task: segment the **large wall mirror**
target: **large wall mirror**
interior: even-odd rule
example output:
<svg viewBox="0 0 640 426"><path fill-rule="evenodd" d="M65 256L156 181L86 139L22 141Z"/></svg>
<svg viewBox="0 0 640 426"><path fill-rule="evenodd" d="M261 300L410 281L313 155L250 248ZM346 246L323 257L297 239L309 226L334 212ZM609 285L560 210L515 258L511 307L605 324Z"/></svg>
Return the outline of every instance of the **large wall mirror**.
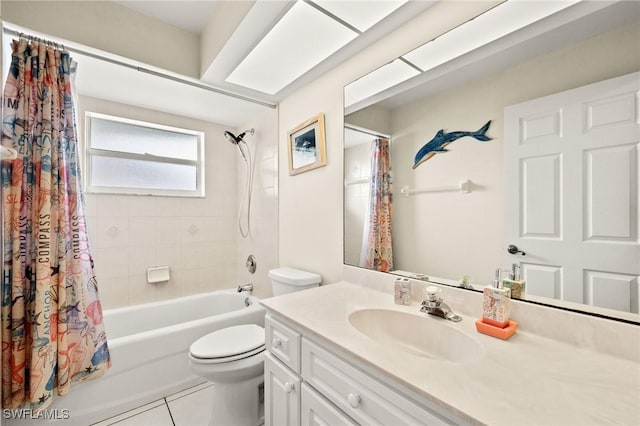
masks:
<svg viewBox="0 0 640 426"><path fill-rule="evenodd" d="M526 284L525 300L639 323L640 223L638 216L640 128L640 3L633 1L589 2L517 2L507 1L345 87L344 224L345 264L479 289L492 283L497 268L508 270L516 263Z"/></svg>

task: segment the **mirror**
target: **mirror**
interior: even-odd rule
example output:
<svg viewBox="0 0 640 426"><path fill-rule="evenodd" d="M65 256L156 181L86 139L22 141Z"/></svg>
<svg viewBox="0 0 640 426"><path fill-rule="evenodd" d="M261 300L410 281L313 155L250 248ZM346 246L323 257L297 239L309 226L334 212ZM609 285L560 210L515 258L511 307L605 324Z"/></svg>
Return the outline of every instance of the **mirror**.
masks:
<svg viewBox="0 0 640 426"><path fill-rule="evenodd" d="M496 268L507 269L518 263L527 286L523 300L639 323L639 296L640 254L638 207L638 170L640 59L640 3L623 1L568 4L486 39L462 34L483 34L482 26L495 28L489 15L515 2L506 2L354 82L345 87L344 242L346 265L365 267L363 248L372 237L364 232L370 206L372 141L376 139L389 139L393 193L391 231L392 263L382 270L476 290L492 283ZM413 168L417 151L429 142L430 158ZM489 121L486 141L476 136ZM537 2L517 2L528 7L541 8ZM407 71L406 62L425 64ZM511 243L524 253L506 251ZM460 40L483 45L460 46ZM437 63L426 63L435 56L444 58ZM453 40L457 43L448 50L446 42ZM461 137L442 143L444 137ZM533 17L532 12L515 15Z"/></svg>

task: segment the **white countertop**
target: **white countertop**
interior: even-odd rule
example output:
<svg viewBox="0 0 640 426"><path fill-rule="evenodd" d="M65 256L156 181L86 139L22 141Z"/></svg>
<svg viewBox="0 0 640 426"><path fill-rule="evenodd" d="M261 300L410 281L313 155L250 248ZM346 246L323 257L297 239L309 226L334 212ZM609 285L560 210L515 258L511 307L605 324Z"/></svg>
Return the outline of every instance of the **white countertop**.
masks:
<svg viewBox="0 0 640 426"><path fill-rule="evenodd" d="M395 310L421 315L418 304L403 306L393 304L393 295L346 282L333 284L260 301L267 309L279 314L306 330L336 345L371 368L396 381L429 401L470 422L492 425L566 425L608 424L640 425L640 363L572 346L558 341L519 331L506 342L477 332L475 328L475 318L463 316L463 322L453 323L430 315L427 320L442 321L444 326L458 328L484 346L485 354L480 360L467 363L457 363L420 357L377 342L358 331L350 323L348 317L352 311L367 308L378 308Z"/></svg>

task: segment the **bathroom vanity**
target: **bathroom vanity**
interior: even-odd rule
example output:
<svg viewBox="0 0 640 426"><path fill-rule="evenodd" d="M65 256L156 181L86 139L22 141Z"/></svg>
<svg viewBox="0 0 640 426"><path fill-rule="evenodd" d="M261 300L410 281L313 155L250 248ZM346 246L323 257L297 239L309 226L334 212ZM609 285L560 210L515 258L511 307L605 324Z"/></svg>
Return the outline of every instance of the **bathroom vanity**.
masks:
<svg viewBox="0 0 640 426"><path fill-rule="evenodd" d="M265 329L267 352L265 366L265 425L350 424L411 425L420 424L640 424L640 363L636 360L578 347L559 340L520 330L508 342L477 333L474 326L475 318L463 310L461 322L455 323L419 312L419 304L415 301L409 306L394 305L392 294L345 282L330 285L261 301L267 310ZM450 289L448 295L462 290ZM457 308L455 295L452 310Z"/></svg>
<svg viewBox="0 0 640 426"><path fill-rule="evenodd" d="M430 424L437 425L454 423L414 400L408 390L389 387L375 371L359 368L358 362L347 355L326 349L327 343L298 327L286 325L283 317L274 314L266 317L265 337L268 349L265 362L265 390L267 397L265 405L265 425L325 424L333 425L378 424Z"/></svg>

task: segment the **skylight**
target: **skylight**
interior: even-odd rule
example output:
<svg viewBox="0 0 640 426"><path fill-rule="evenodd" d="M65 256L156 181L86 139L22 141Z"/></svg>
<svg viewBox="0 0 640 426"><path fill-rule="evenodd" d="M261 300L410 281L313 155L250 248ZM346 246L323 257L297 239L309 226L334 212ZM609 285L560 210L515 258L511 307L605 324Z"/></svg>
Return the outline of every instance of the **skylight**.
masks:
<svg viewBox="0 0 640 426"><path fill-rule="evenodd" d="M349 0L338 1L334 0L316 0L314 3L362 32L367 30L407 2L407 0L355 1Z"/></svg>
<svg viewBox="0 0 640 426"><path fill-rule="evenodd" d="M510 0L490 10L476 18L428 43L402 56L407 60L426 71L496 40L504 36L527 26L541 19L545 18L578 2L577 0L555 1L526 1Z"/></svg>
<svg viewBox="0 0 640 426"><path fill-rule="evenodd" d="M291 8L272 29L243 60L229 76L226 81L273 95L357 37L358 33L350 29L304 2L296 2Z"/></svg>
<svg viewBox="0 0 640 426"><path fill-rule="evenodd" d="M375 94L383 91L419 74L418 70L399 59L394 60L394 61L383 66L355 81L345 87L345 106L351 106Z"/></svg>

